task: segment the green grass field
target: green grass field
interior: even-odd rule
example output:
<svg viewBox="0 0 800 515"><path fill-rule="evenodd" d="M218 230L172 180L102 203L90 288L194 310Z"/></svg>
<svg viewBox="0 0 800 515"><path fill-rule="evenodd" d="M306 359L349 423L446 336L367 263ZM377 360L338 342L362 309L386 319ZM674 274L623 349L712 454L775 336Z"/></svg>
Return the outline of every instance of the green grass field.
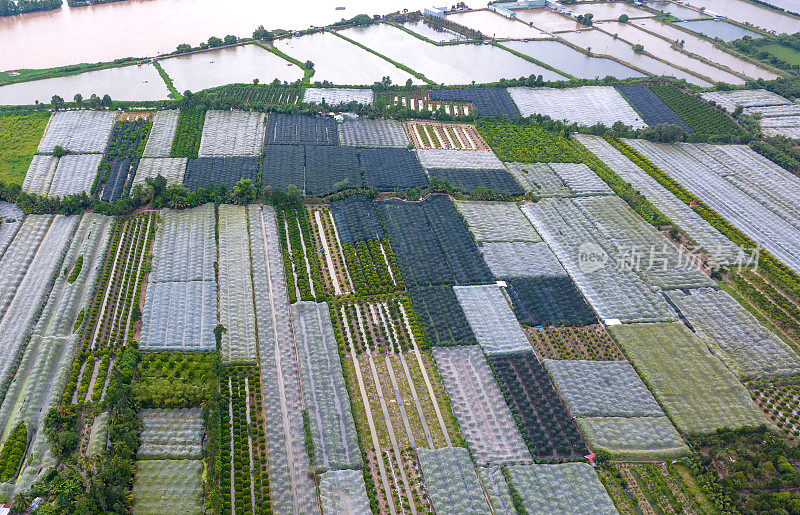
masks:
<svg viewBox="0 0 800 515"><path fill-rule="evenodd" d="M779 59L790 64L796 65L800 65L800 52L788 47L775 43L771 43L758 48L767 52Z"/></svg>
<svg viewBox="0 0 800 515"><path fill-rule="evenodd" d="M24 178L33 156L36 152L40 140L43 135L50 115L49 111L31 111L27 112L18 112L0 113L0 180L8 184L17 184L22 185Z"/></svg>

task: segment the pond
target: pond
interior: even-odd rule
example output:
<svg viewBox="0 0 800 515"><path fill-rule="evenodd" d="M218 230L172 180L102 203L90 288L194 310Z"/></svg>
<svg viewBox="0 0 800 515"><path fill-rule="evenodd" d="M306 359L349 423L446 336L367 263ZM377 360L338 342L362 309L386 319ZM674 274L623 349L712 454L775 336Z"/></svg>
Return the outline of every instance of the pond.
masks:
<svg viewBox="0 0 800 515"><path fill-rule="evenodd" d="M447 15L446 19L480 32L486 36L494 38L523 39L527 39L546 38L551 37L539 30L521 21L509 18L491 11L485 10L462 12Z"/></svg>
<svg viewBox="0 0 800 515"><path fill-rule="evenodd" d="M745 36L749 36L754 39L763 37L760 33L746 29L740 26L720 20L713 19L707 20L697 20L680 22L674 23L677 25L687 29L711 38L719 38L727 42L737 40Z"/></svg>
<svg viewBox="0 0 800 515"><path fill-rule="evenodd" d="M516 10L517 15L517 19L529 23L542 30L548 32L554 32L571 30L575 30L582 27L574 20L549 9L546 8L542 9L524 9Z"/></svg>
<svg viewBox="0 0 800 515"><path fill-rule="evenodd" d="M52 95L58 95L71 102L75 94L79 93L87 100L93 93L101 97L106 93L116 100L159 100L168 98L169 90L152 64L146 65L136 65L89 72L75 75L20 83L0 87L0 105L27 105L34 104L36 100L49 104Z"/></svg>
<svg viewBox="0 0 800 515"><path fill-rule="evenodd" d="M675 3L670 1L659 0L653 1L644 2L647 7L667 13L676 18L683 20L700 18L704 16L701 12Z"/></svg>
<svg viewBox="0 0 800 515"><path fill-rule="evenodd" d="M503 43L503 45L532 57L577 78L589 79L602 78L610 75L619 79L623 79L635 77L643 77L644 75L635 70L610 59L588 56L563 43L556 41L511 41Z"/></svg>
<svg viewBox="0 0 800 515"><path fill-rule="evenodd" d="M800 31L800 19L793 17L741 0L692 0L692 5L699 7L704 7L708 10L741 23L747 23L760 28L778 33L794 33Z"/></svg>
<svg viewBox="0 0 800 515"><path fill-rule="evenodd" d="M599 3L587 2L583 2L568 6L568 7L575 15L591 13L594 21L611 20L618 20L621 14L625 14L632 18L651 17L655 16L650 12L622 2L603 2Z"/></svg>
<svg viewBox="0 0 800 515"><path fill-rule="evenodd" d="M412 22L407 22L403 24L404 27L424 37L436 42L446 42L466 40L466 37L453 31L431 24L423 20L419 20Z"/></svg>

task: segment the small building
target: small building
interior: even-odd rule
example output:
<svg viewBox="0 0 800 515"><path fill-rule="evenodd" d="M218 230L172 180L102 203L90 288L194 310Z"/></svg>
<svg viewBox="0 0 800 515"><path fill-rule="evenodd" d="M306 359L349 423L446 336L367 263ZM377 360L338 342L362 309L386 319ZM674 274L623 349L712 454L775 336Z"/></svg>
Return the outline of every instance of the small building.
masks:
<svg viewBox="0 0 800 515"><path fill-rule="evenodd" d="M488 8L493 11L509 18L516 18L515 10L522 9L541 8L546 6L548 0L518 0L514 2L507 2L490 4Z"/></svg>
<svg viewBox="0 0 800 515"><path fill-rule="evenodd" d="M438 7L432 6L434 7L426 8L424 10L424 14L428 16L439 18L444 18L447 11L447 7Z"/></svg>

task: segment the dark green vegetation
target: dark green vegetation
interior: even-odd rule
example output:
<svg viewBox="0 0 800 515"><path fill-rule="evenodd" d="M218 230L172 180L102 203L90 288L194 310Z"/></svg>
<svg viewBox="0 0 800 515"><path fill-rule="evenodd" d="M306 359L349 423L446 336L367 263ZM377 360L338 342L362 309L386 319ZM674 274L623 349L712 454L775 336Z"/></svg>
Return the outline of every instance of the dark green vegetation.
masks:
<svg viewBox="0 0 800 515"><path fill-rule="evenodd" d="M200 406L212 399L214 389L217 385L217 377L219 373L219 359L216 353L181 354L165 352L150 354L144 354L137 373L137 380L133 386L133 393L143 408L182 408Z"/></svg>
<svg viewBox="0 0 800 515"><path fill-rule="evenodd" d="M507 291L511 299L513 308L518 320L529 325L558 326L564 325L575 326L592 324L598 322L595 314L587 304L575 286L567 276L553 277L544 276L535 279L525 278L513 278L508 281L509 286Z"/></svg>
<svg viewBox="0 0 800 515"><path fill-rule="evenodd" d="M698 134L710 136L717 136L721 142L729 142L740 136L744 136L744 131L736 125L735 121L722 111L713 107L700 98L670 83L651 84L650 89L691 128Z"/></svg>
<svg viewBox="0 0 800 515"><path fill-rule="evenodd" d="M50 115L48 111L25 111L24 112L6 111L0 111L0 180L7 185L22 185L25 176L28 168L46 128Z"/></svg>
<svg viewBox="0 0 800 515"><path fill-rule="evenodd" d="M233 84L207 90L206 91L215 101L227 101L241 105L247 105L253 107L257 107L261 106L265 107L277 105L296 104L300 99L300 90L299 86L290 85L290 86L271 84Z"/></svg>
<svg viewBox="0 0 800 515"><path fill-rule="evenodd" d="M382 242L374 239L360 241L354 244L346 242L342 244L345 258L356 293L363 295L375 295L393 292L403 288L402 278L399 278L397 269L390 272L390 265L392 261L391 250L386 239ZM393 279L400 279L397 285Z"/></svg>
<svg viewBox="0 0 800 515"><path fill-rule="evenodd" d="M303 206L286 206L276 210L278 229L283 255L290 301L303 300L303 301L324 300L324 291L321 273L321 267L317 253L313 251L313 238L307 209ZM299 291L299 299L296 297Z"/></svg>
<svg viewBox="0 0 800 515"><path fill-rule="evenodd" d="M40 11L52 10L60 8L62 4L62 0L20 0L16 2L9 0L0 0L0 16L9 16L33 12Z"/></svg>
<svg viewBox="0 0 800 515"><path fill-rule="evenodd" d="M0 452L0 482L4 482L9 480L16 476L17 471L24 456L27 445L27 431L25 423L21 422L11 433L4 443Z"/></svg>
<svg viewBox="0 0 800 515"><path fill-rule="evenodd" d="M181 109L174 141L171 151L170 157L174 157L197 158L203 125L205 118L205 107L191 107L189 108Z"/></svg>
<svg viewBox="0 0 800 515"><path fill-rule="evenodd" d="M122 196L128 180L129 173L134 173L138 164L138 159L142 156L147 139L153 123L142 118L134 121L120 121L115 123L105 152L99 168L99 173L92 188L92 195L98 195L103 202L114 202Z"/></svg>
<svg viewBox="0 0 800 515"><path fill-rule="evenodd" d="M755 140L750 143L750 147L755 151L782 167L797 175L800 174L800 149L792 144L788 139L779 137L775 137L762 140Z"/></svg>
<svg viewBox="0 0 800 515"><path fill-rule="evenodd" d="M758 40L747 36L728 44L737 51L755 58L777 68L795 73L800 72L800 33L796 34L766 35Z"/></svg>

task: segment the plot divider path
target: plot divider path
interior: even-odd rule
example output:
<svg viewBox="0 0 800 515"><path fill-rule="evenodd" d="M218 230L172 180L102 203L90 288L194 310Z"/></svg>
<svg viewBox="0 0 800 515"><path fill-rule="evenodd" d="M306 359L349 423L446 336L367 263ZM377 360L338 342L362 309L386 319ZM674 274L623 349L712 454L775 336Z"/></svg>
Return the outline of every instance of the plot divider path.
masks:
<svg viewBox="0 0 800 515"><path fill-rule="evenodd" d="M334 289L335 295L341 295L342 291L338 279L331 255L325 231L322 222L320 212L319 210L314 210L314 220L325 254L326 262Z"/></svg>
<svg viewBox="0 0 800 515"><path fill-rule="evenodd" d="M341 256L345 256L343 249L337 227L331 211L329 211L328 214L333 229L336 242ZM355 291L354 285L347 266L344 266L344 270L348 280L351 290L351 291Z"/></svg>
<svg viewBox="0 0 800 515"><path fill-rule="evenodd" d="M102 306L100 310L100 318L99 322L95 324L93 334L91 335L90 346L93 350L95 347L95 340L102 324L102 315L105 311L107 306L109 293L112 284L111 271L115 270L118 262L121 249L123 242L123 237L120 236L116 249L114 250L115 254L114 261L109 271L109 278L106 284L106 288L103 294Z"/></svg>
<svg viewBox="0 0 800 515"><path fill-rule="evenodd" d="M283 221L283 226L278 229L284 231L287 245L287 249L290 263L294 279L294 283L296 296L296 299L300 300L301 296L298 284L298 273L296 269L296 265L291 257L292 255L292 248L289 233L288 226L288 222L285 215L281 217Z"/></svg>
<svg viewBox="0 0 800 515"><path fill-rule="evenodd" d="M293 223L296 223L301 243L301 246L304 258L305 264L305 270L306 274L309 279L309 284L312 296L316 298L316 293L314 288L314 284L313 277L311 272L310 261L307 250L307 244L305 241L302 228L299 219L300 213L296 212L293 218Z"/></svg>

